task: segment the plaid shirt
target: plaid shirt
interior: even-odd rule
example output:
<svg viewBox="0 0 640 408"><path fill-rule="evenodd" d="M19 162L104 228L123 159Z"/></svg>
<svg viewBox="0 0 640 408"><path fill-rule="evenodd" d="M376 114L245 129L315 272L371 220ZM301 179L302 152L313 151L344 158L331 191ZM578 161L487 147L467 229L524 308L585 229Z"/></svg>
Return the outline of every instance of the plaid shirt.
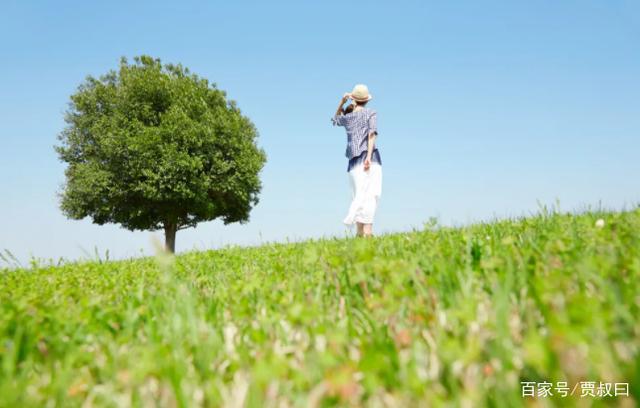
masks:
<svg viewBox="0 0 640 408"><path fill-rule="evenodd" d="M363 109L345 114L336 115L332 119L334 126L344 126L347 133L347 140L346 157L352 159L359 156L368 149L368 134L374 131L377 135L377 112L371 109L363 108Z"/></svg>

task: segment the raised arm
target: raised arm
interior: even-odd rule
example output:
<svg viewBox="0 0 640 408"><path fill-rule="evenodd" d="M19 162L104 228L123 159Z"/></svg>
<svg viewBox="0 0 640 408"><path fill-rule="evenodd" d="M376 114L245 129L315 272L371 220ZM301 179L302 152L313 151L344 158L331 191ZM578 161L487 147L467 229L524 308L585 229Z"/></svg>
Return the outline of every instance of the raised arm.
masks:
<svg viewBox="0 0 640 408"><path fill-rule="evenodd" d="M349 93L345 93L342 98L334 116L337 117L343 114L343 108L344 103L346 103L350 96L350 94Z"/></svg>

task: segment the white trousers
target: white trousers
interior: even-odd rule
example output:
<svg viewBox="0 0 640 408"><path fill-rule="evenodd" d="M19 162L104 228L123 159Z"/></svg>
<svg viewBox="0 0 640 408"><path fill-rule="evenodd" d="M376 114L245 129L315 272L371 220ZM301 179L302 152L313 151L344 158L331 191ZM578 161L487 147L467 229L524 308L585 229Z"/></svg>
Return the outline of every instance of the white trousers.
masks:
<svg viewBox="0 0 640 408"><path fill-rule="evenodd" d="M379 199L381 195L382 185L382 167L377 163L372 162L368 171L364 171L364 164L360 163L353 168L348 172L352 189L352 201L347 214L343 222L348 225L352 225L358 223L372 224L373 222Z"/></svg>

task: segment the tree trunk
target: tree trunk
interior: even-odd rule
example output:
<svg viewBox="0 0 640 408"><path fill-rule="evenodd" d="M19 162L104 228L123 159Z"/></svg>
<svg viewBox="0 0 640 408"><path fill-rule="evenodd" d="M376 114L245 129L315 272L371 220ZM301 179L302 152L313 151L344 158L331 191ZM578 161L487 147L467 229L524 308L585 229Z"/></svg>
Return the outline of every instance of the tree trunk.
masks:
<svg viewBox="0 0 640 408"><path fill-rule="evenodd" d="M177 225L174 223L168 222L164 224L165 238L165 248L168 252L173 253L175 252L175 242L177 229Z"/></svg>

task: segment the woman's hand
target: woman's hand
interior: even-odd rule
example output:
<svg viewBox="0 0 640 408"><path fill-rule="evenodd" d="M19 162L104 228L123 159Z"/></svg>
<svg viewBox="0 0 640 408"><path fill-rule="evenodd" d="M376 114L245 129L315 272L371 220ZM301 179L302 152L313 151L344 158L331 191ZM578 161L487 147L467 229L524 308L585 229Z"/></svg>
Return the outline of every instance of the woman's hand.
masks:
<svg viewBox="0 0 640 408"><path fill-rule="evenodd" d="M344 114L343 108L342 108L345 103L351 96L351 94L349 93L345 93L341 99L341 100L335 114L334 113L334 117L337 117Z"/></svg>
<svg viewBox="0 0 640 408"><path fill-rule="evenodd" d="M364 162L364 170L367 171L370 169L371 163L371 159L368 157L367 157Z"/></svg>
<svg viewBox="0 0 640 408"><path fill-rule="evenodd" d="M343 108L342 108L349 98L351 98L351 94L349 93L345 93L341 99L341 100L334 116L335 117L337 117L344 114Z"/></svg>

